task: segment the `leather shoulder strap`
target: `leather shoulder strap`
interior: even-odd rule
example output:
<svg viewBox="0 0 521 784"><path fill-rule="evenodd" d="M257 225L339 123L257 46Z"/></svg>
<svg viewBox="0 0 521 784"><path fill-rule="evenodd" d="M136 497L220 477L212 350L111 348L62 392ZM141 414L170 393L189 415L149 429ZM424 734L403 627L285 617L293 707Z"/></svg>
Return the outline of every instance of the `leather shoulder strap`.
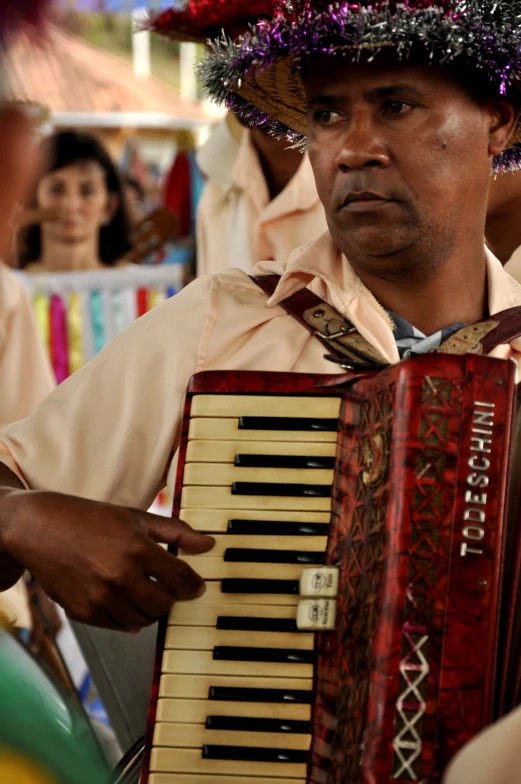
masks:
<svg viewBox="0 0 521 784"><path fill-rule="evenodd" d="M339 362L345 367L356 369L374 369L384 367L389 364L381 355L356 329L353 324L342 316L331 306L308 289L304 288L279 303L282 308L305 328L327 348L332 358ZM273 274L261 276L249 276L269 297L274 294L280 280L280 275Z"/></svg>
<svg viewBox="0 0 521 784"><path fill-rule="evenodd" d="M459 354L470 353L487 355L499 345L506 344L521 336L521 307L514 307L493 315L487 320L473 324L458 331L442 344L438 350L439 353Z"/></svg>
<svg viewBox="0 0 521 784"><path fill-rule="evenodd" d="M308 289L304 288L279 303L282 308L294 318L327 348L333 359L353 368L381 368L389 364L371 344L359 334L354 325L343 317L331 306ZM521 336L521 307L514 307L495 314L487 320L465 327L454 334L439 347L438 352L459 355L470 353L487 355L499 345L506 344ZM268 296L274 295L281 276L273 274L262 276L249 276Z"/></svg>

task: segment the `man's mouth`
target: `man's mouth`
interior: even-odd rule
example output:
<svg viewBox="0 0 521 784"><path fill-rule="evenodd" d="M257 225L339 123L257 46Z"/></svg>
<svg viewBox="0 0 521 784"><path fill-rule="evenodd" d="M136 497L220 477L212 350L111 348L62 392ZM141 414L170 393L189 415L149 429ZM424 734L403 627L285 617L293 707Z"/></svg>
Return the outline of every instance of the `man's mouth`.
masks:
<svg viewBox="0 0 521 784"><path fill-rule="evenodd" d="M382 209L395 202L394 200L388 199L377 193L366 191L350 192L344 201L341 208L351 212L370 212Z"/></svg>

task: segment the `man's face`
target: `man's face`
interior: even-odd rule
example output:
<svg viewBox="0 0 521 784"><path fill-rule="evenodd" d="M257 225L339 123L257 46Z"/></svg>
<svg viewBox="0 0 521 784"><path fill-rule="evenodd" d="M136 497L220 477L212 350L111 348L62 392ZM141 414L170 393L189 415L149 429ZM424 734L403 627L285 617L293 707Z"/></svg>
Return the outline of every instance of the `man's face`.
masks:
<svg viewBox="0 0 521 784"><path fill-rule="evenodd" d="M308 99L308 147L320 197L324 205L330 230L335 242L352 263L362 265L376 274L411 273L411 258L417 265L422 258L433 267L445 259L459 240L481 221L483 225L492 158L489 147L491 108L476 101L448 70L439 67L400 63L384 57L371 63L353 64L339 56L320 55L307 61L305 81Z"/></svg>

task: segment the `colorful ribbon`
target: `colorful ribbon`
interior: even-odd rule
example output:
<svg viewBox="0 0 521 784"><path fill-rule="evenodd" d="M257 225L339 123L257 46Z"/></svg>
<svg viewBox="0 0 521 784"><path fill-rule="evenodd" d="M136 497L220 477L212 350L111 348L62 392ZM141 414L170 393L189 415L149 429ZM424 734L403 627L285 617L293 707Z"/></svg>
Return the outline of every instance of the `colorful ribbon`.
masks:
<svg viewBox="0 0 521 784"><path fill-rule="evenodd" d="M50 357L51 354L50 345L50 301L48 295L38 293L33 296L33 308L38 327L44 344Z"/></svg>
<svg viewBox="0 0 521 784"><path fill-rule="evenodd" d="M92 291L90 294L90 305L94 353L96 354L100 352L106 344L105 331L104 309L102 293L99 291Z"/></svg>
<svg viewBox="0 0 521 784"><path fill-rule="evenodd" d="M163 291L159 289L149 289L148 294L147 311L149 311L158 305L165 301L165 295Z"/></svg>
<svg viewBox="0 0 521 784"><path fill-rule="evenodd" d="M123 331L126 327L124 312L123 307L122 294L121 290L114 290L111 292L112 306L112 311L114 327L116 334L118 334Z"/></svg>
<svg viewBox="0 0 521 784"><path fill-rule="evenodd" d="M55 374L57 383L62 383L70 374L68 354L67 317L63 301L60 296L52 294L50 304L50 337L51 359Z"/></svg>
<svg viewBox="0 0 521 784"><path fill-rule="evenodd" d="M67 315L69 359L69 367L71 374L80 369L85 363L83 344L83 331L82 305L80 293L72 292L67 296Z"/></svg>
<svg viewBox="0 0 521 784"><path fill-rule="evenodd" d="M35 293L32 298L34 312L42 339L50 355L57 382L60 383L88 362L114 337L125 329L135 320L177 293L177 289L172 286L162 288L126 288L118 289L70 291L66 294Z"/></svg>
<svg viewBox="0 0 521 784"><path fill-rule="evenodd" d="M137 317L140 317L146 313L148 309L148 293L147 289L141 288L136 290Z"/></svg>

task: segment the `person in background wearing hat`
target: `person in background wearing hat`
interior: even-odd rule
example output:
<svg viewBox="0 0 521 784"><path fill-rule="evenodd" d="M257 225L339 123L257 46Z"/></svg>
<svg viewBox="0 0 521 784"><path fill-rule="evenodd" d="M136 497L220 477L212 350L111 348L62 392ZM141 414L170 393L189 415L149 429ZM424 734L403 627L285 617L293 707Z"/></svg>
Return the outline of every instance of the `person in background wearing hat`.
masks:
<svg viewBox="0 0 521 784"><path fill-rule="evenodd" d="M521 71L521 21L509 0L476 0L463 8L446 3L440 9L420 5L355 7L346 1L311 11L308 3L294 0L286 15L257 26L252 37L218 46L203 68L210 93L239 113L301 143L304 136L330 230L283 262L261 262L255 271L282 276L270 299L242 270L234 269L202 278L131 326L85 367L54 391L27 420L4 429L0 439L0 581L7 588L29 567L49 594L77 620L117 629L137 629L154 622L177 599L192 599L204 593L203 581L190 566L155 543L172 543L190 554L211 551L214 541L180 521L158 518L144 512L165 482L173 489L185 390L191 374L203 370L246 370L341 374L341 368L325 358L323 345L279 305L285 298L307 286L349 320L386 363L396 363L406 354L435 350L443 339L461 327L521 304L521 288L483 245L491 168L515 168L521 163L518 93L513 86ZM495 347L493 355L521 362L521 342Z"/></svg>
<svg viewBox="0 0 521 784"><path fill-rule="evenodd" d="M499 172L493 176L490 187L486 226L486 237L489 248L504 265L509 274L517 280L521 282L521 172Z"/></svg>
<svg viewBox="0 0 521 784"><path fill-rule="evenodd" d="M324 211L318 196L309 159L298 150L288 148L286 141L273 139L261 129L248 129L233 113L229 113L198 152L197 163L207 180L197 212L197 272L200 276L222 271L229 267L238 267L250 273L258 261L270 259L284 261L294 249L320 236L327 228ZM194 40L201 43L224 32L234 39L247 30L249 24L260 18L269 18L275 10L275 0L190 0L185 10L167 9L153 18L150 25L152 30L174 40Z"/></svg>

